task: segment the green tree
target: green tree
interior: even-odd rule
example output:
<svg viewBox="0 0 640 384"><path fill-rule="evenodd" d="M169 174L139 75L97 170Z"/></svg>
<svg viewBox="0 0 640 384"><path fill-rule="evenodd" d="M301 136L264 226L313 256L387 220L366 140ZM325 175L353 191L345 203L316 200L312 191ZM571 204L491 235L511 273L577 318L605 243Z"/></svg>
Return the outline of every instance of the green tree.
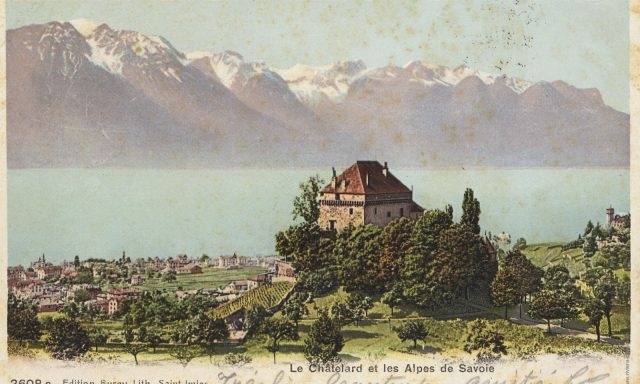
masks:
<svg viewBox="0 0 640 384"><path fill-rule="evenodd" d="M338 323L329 316L326 310L320 312L319 318L311 325L309 333L307 337L304 341L304 357L311 363L315 363L326 364L337 360L338 354L344 346L344 339L340 332L340 327Z"/></svg>
<svg viewBox="0 0 640 384"><path fill-rule="evenodd" d="M87 333L92 345L95 347L95 351L98 352L99 346L103 346L107 341L108 337L108 333L103 329L98 327L94 327L89 329Z"/></svg>
<svg viewBox="0 0 640 384"><path fill-rule="evenodd" d="M631 297L631 289L630 284L631 282L629 276L625 275L622 279L618 281L618 284L616 289L616 293L617 303L621 305L629 305Z"/></svg>
<svg viewBox="0 0 640 384"><path fill-rule="evenodd" d="M453 224L452 217L449 213L441 210L428 210L415 222L411 238L411 248L408 254L404 257L401 269L401 273L404 284L404 297L410 302L420 306L429 306L433 307L447 301L448 297L441 295L445 291L439 283L432 280L430 275L433 270L433 261L438 248L439 241L441 234Z"/></svg>
<svg viewBox="0 0 640 384"><path fill-rule="evenodd" d="M172 270L168 270L162 274L161 280L164 282L167 282L174 281L177 279L176 275L176 271Z"/></svg>
<svg viewBox="0 0 640 384"><path fill-rule="evenodd" d="M309 314L309 312L303 298L300 294L296 292L289 299L285 304L282 311L287 318L295 323L296 329L298 329L298 324L301 319Z"/></svg>
<svg viewBox="0 0 640 384"><path fill-rule="evenodd" d="M77 303L83 303L89 300L91 300L91 296L90 292L85 289L77 289L74 293L73 300Z"/></svg>
<svg viewBox="0 0 640 384"><path fill-rule="evenodd" d="M315 222L309 223L305 222L297 225L290 226L287 230L276 233L276 252L291 261L296 271L309 272L316 271L327 266L332 264L332 255L334 243L332 236L334 234L326 234Z"/></svg>
<svg viewBox="0 0 640 384"><path fill-rule="evenodd" d="M348 229L341 231L335 244L334 255L338 268L338 275L340 283L349 291L363 291L370 292L380 290L380 283L377 279L379 275L380 236L381 232L380 228L374 225L368 224L367 225L359 226L351 230Z"/></svg>
<svg viewBox="0 0 640 384"><path fill-rule="evenodd" d="M595 226L592 230L591 233L591 235L597 239L598 237L602 238L604 233L599 222L597 222Z"/></svg>
<svg viewBox="0 0 640 384"><path fill-rule="evenodd" d="M565 303L565 316L561 320L561 326L564 326L564 320L577 317L579 313L578 305L578 301L580 297L580 292L575 284L575 280L570 275L569 271L565 266L557 265L549 266L544 274L544 279L543 288L549 291L555 292Z"/></svg>
<svg viewBox="0 0 640 384"><path fill-rule="evenodd" d="M593 287L593 293L596 299L600 301L603 314L607 321L608 331L608 336L612 337L611 321L611 317L616 295L616 291L618 283L612 270L605 270L603 274Z"/></svg>
<svg viewBox="0 0 640 384"><path fill-rule="evenodd" d="M330 267L325 267L312 271L296 271L296 289L298 289L302 292L307 292L315 297L322 296L332 291L338 284L338 275L335 267L328 266Z"/></svg>
<svg viewBox="0 0 640 384"><path fill-rule="evenodd" d="M329 311L332 317L337 324L341 327L351 322L353 316L350 308L345 303L341 302L334 302L330 307Z"/></svg>
<svg viewBox="0 0 640 384"><path fill-rule="evenodd" d="M354 292L347 295L346 305L348 309L349 316L351 321L355 322L355 325L359 325L359 321L363 320L366 317L368 309L367 308L369 301L365 300L365 296L359 292Z"/></svg>
<svg viewBox="0 0 640 384"><path fill-rule="evenodd" d="M481 211L479 201L474 197L474 193L471 188L467 188L464 194L462 206L462 214L460 223L467 226L471 229L473 233L479 235L480 233L479 219Z"/></svg>
<svg viewBox="0 0 640 384"><path fill-rule="evenodd" d="M79 318L81 314L81 307L74 301L66 301L63 307L62 312L70 318L75 319L75 318Z"/></svg>
<svg viewBox="0 0 640 384"><path fill-rule="evenodd" d="M594 228L594 227L593 223L589 220L587 224L583 233L583 237L586 237L591 234L591 233Z"/></svg>
<svg viewBox="0 0 640 384"><path fill-rule="evenodd" d="M518 292L519 316L522 317L522 304L526 299L526 297L538 291L542 286L542 278L544 274L543 270L533 265L533 263L523 254L519 251L510 251L505 257L503 263L509 266L518 284Z"/></svg>
<svg viewBox="0 0 640 384"><path fill-rule="evenodd" d="M521 250L525 248L527 244L526 239L522 237L521 237L517 239L515 243L512 247L512 250Z"/></svg>
<svg viewBox="0 0 640 384"><path fill-rule="evenodd" d="M189 323L188 331L191 336L190 344L200 345L206 352L209 357L210 363L212 360L212 356L214 353L215 343L220 342L228 338L230 334L224 319L217 319L204 314L201 314Z"/></svg>
<svg viewBox="0 0 640 384"><path fill-rule="evenodd" d="M151 327L147 332L147 333L146 337L144 341L148 343L149 347L153 349L153 353L155 353L158 346L163 342L162 337L162 333L160 329L156 327Z"/></svg>
<svg viewBox="0 0 640 384"><path fill-rule="evenodd" d="M397 335L403 342L409 340L413 341L413 349L417 348L417 343L419 340L423 340L429 335L429 331L426 322L422 320L412 320L403 322L399 325L392 328Z"/></svg>
<svg viewBox="0 0 640 384"><path fill-rule="evenodd" d="M125 343L131 343L135 340L136 336L134 329L129 326L125 325L124 325L121 332L123 337L125 341Z"/></svg>
<svg viewBox="0 0 640 384"><path fill-rule="evenodd" d="M519 284L517 276L511 268L503 263L491 284L491 292L493 303L497 306L504 306L504 315L505 319L508 319L508 307L516 304L520 301L519 288Z"/></svg>
<svg viewBox="0 0 640 384"><path fill-rule="evenodd" d="M76 269L80 267L80 260L78 255L75 255L73 264Z"/></svg>
<svg viewBox="0 0 640 384"><path fill-rule="evenodd" d="M253 304L250 309L246 311L244 323L244 329L248 332L255 332L259 330L259 329L266 319L272 315L261 305L257 304Z"/></svg>
<svg viewBox="0 0 640 384"><path fill-rule="evenodd" d="M25 340L36 340L40 338L41 334L41 324L37 317L37 310L35 305L30 301L17 298L14 294L9 294L8 299L7 330L9 339L16 340L21 348Z"/></svg>
<svg viewBox="0 0 640 384"><path fill-rule="evenodd" d="M567 304L565 298L558 295L554 291L544 290L540 290L535 296L532 302L530 303L528 311L531 317L538 318L546 320L548 327L548 333L551 333L550 321L556 319L561 319L566 318Z"/></svg>
<svg viewBox="0 0 640 384"><path fill-rule="evenodd" d="M173 348L169 351L169 355L175 358L184 368L194 359L200 355L200 351L198 347L190 346L178 346Z"/></svg>
<svg viewBox="0 0 640 384"><path fill-rule="evenodd" d="M480 282L480 278L484 273L490 260L486 249L479 236L475 234L465 225L453 225L440 235L438 250L433 261L430 278L444 287L446 291L456 294L463 291L466 299L468 297L467 290L472 284L476 284Z"/></svg>
<svg viewBox="0 0 640 384"><path fill-rule="evenodd" d="M594 255L597 250L597 245L595 236L591 234L587 235L589 236L585 236L583 246L583 251L584 255L585 261L587 261Z"/></svg>
<svg viewBox="0 0 640 384"><path fill-rule="evenodd" d="M478 360L483 361L499 359L502 355L506 355L507 349L504 343L504 337L493 328L488 321L481 319L477 319L468 323L464 341L464 351L475 355Z"/></svg>
<svg viewBox="0 0 640 384"><path fill-rule="evenodd" d="M137 357L140 353L145 352L147 351L149 347L147 343L137 342L133 343L125 343L123 350L124 352L129 354L133 356L135 364L136 365L140 364L139 363Z"/></svg>
<svg viewBox="0 0 640 384"><path fill-rule="evenodd" d="M280 349L281 342L286 341L294 341L298 340L299 336L294 324L286 318L269 318L264 321L260 330L260 333L265 336L265 348L273 354L274 365L276 362L276 354Z"/></svg>
<svg viewBox="0 0 640 384"><path fill-rule="evenodd" d="M604 315L603 304L599 299L591 297L584 300L583 307L583 312L588 318L590 323L594 326L596 330L597 340L599 343L601 336L600 328L602 319Z"/></svg>
<svg viewBox="0 0 640 384"><path fill-rule="evenodd" d="M49 335L45 342L45 350L54 358L60 360L71 360L84 355L90 349L91 341L86 331L77 320L63 317L53 319L48 329Z"/></svg>
<svg viewBox="0 0 640 384"><path fill-rule="evenodd" d="M395 315L394 314L394 308L399 306L403 303L404 299L402 292L402 289L398 283L397 283L391 287L391 289L384 294L381 299L382 303L390 307L391 311L391 316Z"/></svg>
<svg viewBox="0 0 640 384"><path fill-rule="evenodd" d="M318 175L314 175L305 182L299 185L300 193L293 201L293 209L292 213L294 220L301 218L307 223L316 223L319 217L320 209L317 201L319 193L324 182Z"/></svg>
<svg viewBox="0 0 640 384"><path fill-rule="evenodd" d="M412 235L414 222L406 217L402 217L392 221L385 226L380 237L381 246L380 265L379 269L380 273L378 280L387 286L401 279L401 268L404 258L409 252L412 246Z"/></svg>

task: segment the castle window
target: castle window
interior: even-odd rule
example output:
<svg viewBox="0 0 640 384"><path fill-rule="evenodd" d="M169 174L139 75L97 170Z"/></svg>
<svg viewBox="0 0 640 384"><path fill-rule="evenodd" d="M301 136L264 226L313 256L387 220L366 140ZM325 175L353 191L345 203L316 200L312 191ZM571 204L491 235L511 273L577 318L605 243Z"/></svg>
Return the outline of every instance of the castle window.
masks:
<svg viewBox="0 0 640 384"><path fill-rule="evenodd" d="M387 213L387 217L391 217L391 213L389 210Z"/></svg>
<svg viewBox="0 0 640 384"><path fill-rule="evenodd" d="M352 215L353 215L353 208L349 208L349 214Z"/></svg>
<svg viewBox="0 0 640 384"><path fill-rule="evenodd" d="M377 208L374 208L374 215L377 215Z"/></svg>
<svg viewBox="0 0 640 384"><path fill-rule="evenodd" d="M334 230L335 228L336 220L329 220L329 228L330 230Z"/></svg>
<svg viewBox="0 0 640 384"><path fill-rule="evenodd" d="M404 215L404 208L400 208L400 217L403 217Z"/></svg>

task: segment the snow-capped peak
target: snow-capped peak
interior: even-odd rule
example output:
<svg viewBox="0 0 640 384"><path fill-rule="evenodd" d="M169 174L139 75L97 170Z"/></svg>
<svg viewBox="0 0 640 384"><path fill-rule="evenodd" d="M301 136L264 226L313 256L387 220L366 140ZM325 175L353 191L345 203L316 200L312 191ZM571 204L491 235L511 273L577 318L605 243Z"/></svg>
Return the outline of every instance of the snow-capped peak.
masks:
<svg viewBox="0 0 640 384"><path fill-rule="evenodd" d="M98 28L100 24L94 21L82 18L78 19L74 19L69 22L80 34L86 38L88 38L92 36L97 28Z"/></svg>
<svg viewBox="0 0 640 384"><path fill-rule="evenodd" d="M424 61L411 61L402 68L405 70L410 70L413 77L412 81L421 83L428 86L435 84L439 84L447 86L454 86L470 76L474 76L480 79L484 84L489 85L501 81L506 86L515 92L519 94L523 92L532 85L532 83L518 78L511 78L501 74L494 74L471 69L464 64L454 68L430 64Z"/></svg>
<svg viewBox="0 0 640 384"><path fill-rule="evenodd" d="M213 53L206 51L195 51L186 54L186 58L191 61L199 59L211 57Z"/></svg>
<svg viewBox="0 0 640 384"><path fill-rule="evenodd" d="M349 90L350 84L366 71L366 65L362 60L356 61L339 61L328 65L315 67L303 64L297 64L289 68L283 69L274 69L287 83L292 92L304 103L314 105L318 103L323 96L335 102L340 102L345 98Z"/></svg>

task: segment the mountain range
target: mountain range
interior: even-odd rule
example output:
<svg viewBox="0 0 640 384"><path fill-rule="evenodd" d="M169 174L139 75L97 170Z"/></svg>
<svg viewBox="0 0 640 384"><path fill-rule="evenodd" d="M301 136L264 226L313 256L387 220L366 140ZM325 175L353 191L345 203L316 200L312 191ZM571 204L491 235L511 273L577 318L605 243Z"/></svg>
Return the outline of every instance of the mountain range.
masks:
<svg viewBox="0 0 640 384"><path fill-rule="evenodd" d="M122 30L85 20L25 26L7 31L7 117L8 163L10 168L78 167L255 167L340 165L367 158L386 160L397 166L629 166L629 116L606 105L597 89L580 89L562 81L530 82L497 74L488 74L463 66L451 68L416 60L405 65L370 68L362 61L342 61L318 67L299 64L282 70L263 62L246 61L241 54L232 51L183 53L162 37Z"/></svg>

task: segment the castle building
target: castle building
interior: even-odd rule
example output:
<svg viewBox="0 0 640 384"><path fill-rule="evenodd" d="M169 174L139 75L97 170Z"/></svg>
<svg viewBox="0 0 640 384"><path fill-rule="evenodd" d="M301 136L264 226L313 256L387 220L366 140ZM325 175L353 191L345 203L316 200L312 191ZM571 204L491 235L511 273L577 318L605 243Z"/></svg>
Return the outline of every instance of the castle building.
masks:
<svg viewBox="0 0 640 384"><path fill-rule="evenodd" d="M403 183L390 173L386 162L382 165L376 161L357 161L337 177L334 167L331 183L320 191L319 199L320 215L318 221L320 228L340 230L350 225L355 226L365 224L372 224L383 227L393 220L402 217L417 219L425 210L413 201L412 190L406 187Z"/></svg>
<svg viewBox="0 0 640 384"><path fill-rule="evenodd" d="M607 224L609 228L614 228L618 230L624 229L629 224L630 220L630 214L615 214L615 211L613 207L606 208Z"/></svg>

